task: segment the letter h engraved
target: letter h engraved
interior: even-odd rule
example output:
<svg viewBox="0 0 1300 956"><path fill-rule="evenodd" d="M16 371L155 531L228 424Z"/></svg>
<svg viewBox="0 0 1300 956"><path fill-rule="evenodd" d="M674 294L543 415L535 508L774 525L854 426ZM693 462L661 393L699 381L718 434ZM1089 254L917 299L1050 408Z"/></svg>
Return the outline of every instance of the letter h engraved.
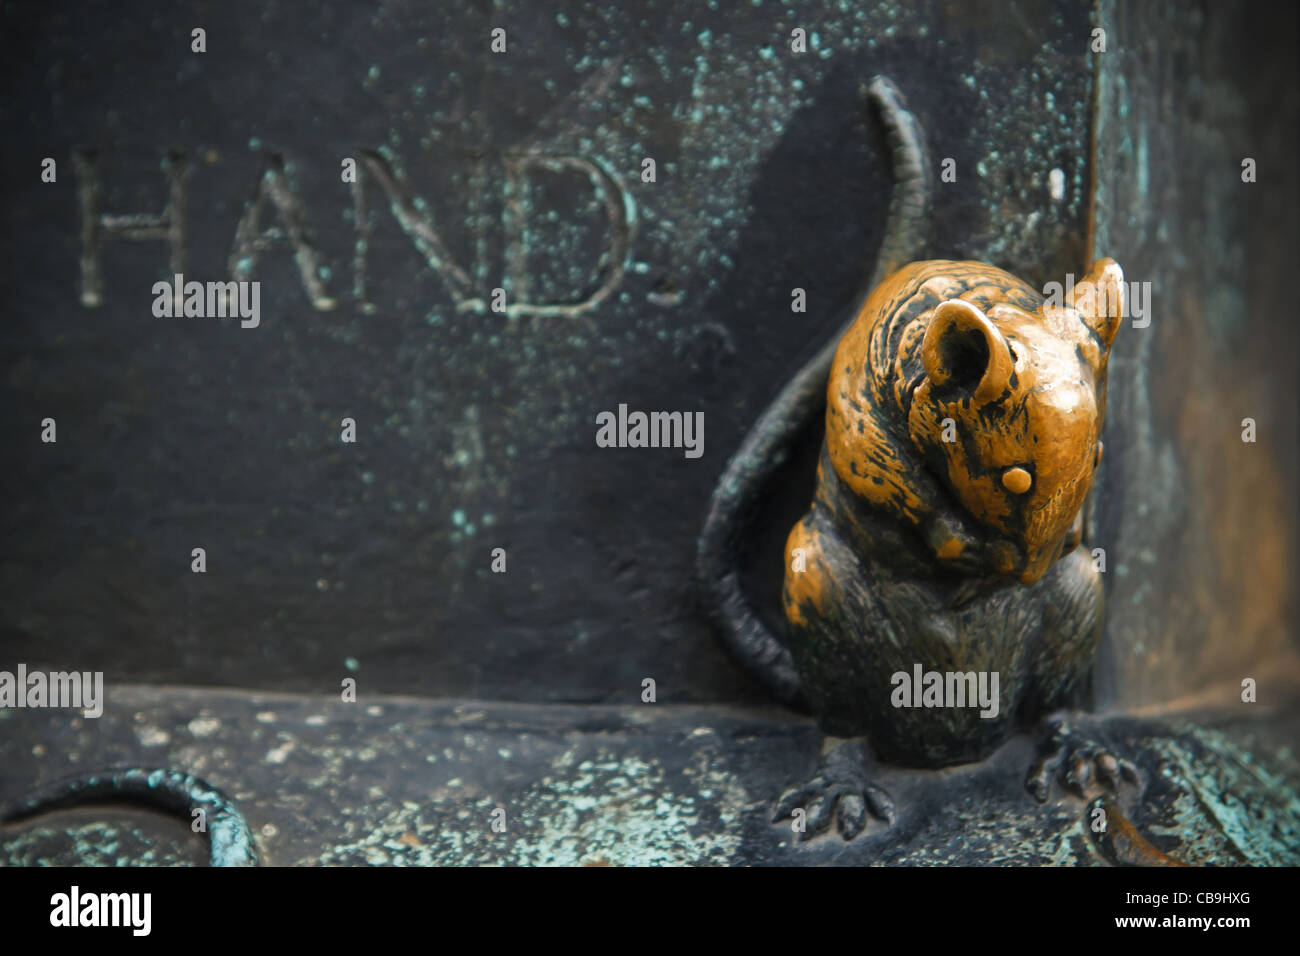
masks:
<svg viewBox="0 0 1300 956"><path fill-rule="evenodd" d="M188 169L185 153L180 150L172 150L163 158L162 167L168 182L168 201L161 214L109 214L101 212L101 190L99 176L98 154L92 150L77 150L72 154L81 212L81 301L84 306L97 307L103 303L101 244L106 236L134 240L166 240L170 246L169 271L172 276L184 273L184 241L185 185Z"/></svg>

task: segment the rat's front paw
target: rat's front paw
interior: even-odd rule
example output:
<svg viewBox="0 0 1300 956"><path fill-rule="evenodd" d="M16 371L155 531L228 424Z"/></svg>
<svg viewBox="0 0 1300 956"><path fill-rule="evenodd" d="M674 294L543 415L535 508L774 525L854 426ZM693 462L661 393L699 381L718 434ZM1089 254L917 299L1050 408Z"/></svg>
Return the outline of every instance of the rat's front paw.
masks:
<svg viewBox="0 0 1300 956"><path fill-rule="evenodd" d="M1036 759L1026 776L1026 789L1040 802L1046 802L1050 793L1052 777L1058 776L1066 790L1086 799L1100 792L1118 792L1122 781L1141 787L1140 775L1132 762L1117 755L1112 747L1090 731L1077 728L1064 716L1047 721L1047 730Z"/></svg>
<svg viewBox="0 0 1300 956"><path fill-rule="evenodd" d="M834 818L839 833L845 841L852 840L866 828L868 813L890 826L896 821L896 807L886 791L868 781L867 775L868 757L861 743L851 742L838 746L824 756L815 776L807 782L788 789L778 802L773 814L773 823L793 816L797 838L801 842L826 831Z"/></svg>

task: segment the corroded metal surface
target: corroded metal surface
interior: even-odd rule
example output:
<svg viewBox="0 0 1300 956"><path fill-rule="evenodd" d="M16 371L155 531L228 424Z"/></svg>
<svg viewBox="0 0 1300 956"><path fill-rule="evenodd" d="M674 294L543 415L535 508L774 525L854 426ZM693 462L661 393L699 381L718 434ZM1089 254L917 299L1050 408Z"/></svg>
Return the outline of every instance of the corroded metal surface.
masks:
<svg viewBox="0 0 1300 956"><path fill-rule="evenodd" d="M897 762L936 766L976 759L993 750L1018 722L1068 705L1089 672L1100 633L1103 582L1082 534L1081 510L1099 460L1108 350L1121 322L1120 271L1113 261L1101 260L1079 289L1104 288L1106 293L1052 305L1015 277L984 263L939 260L910 264L874 290L834 356L817 493L786 543L785 605L792 653L820 724L836 735L868 734L875 751ZM913 666L997 677L992 711L969 698L931 710L900 710L894 675L909 678Z"/></svg>
<svg viewBox="0 0 1300 956"><path fill-rule="evenodd" d="M1207 3L1183 7L1105 2L1098 16L1114 42L1098 59L1094 253L1122 259L1128 279L1150 283L1150 324L1119 337L1111 359L1107 452L1096 494L1099 539L1109 558L1107 638L1098 679L1099 697L1116 707L1147 708L1194 698L1239 707L1242 679L1255 678L1277 698L1297 694L1296 557L1297 417L1297 332L1291 314L1292 276L1300 241L1295 210L1300 202L1300 175L1295 164L1300 96L1295 81L1296 10L1253 11ZM1256 182L1242 181L1246 157L1262 165ZM1257 441L1243 442L1244 419L1257 423Z"/></svg>
<svg viewBox="0 0 1300 956"><path fill-rule="evenodd" d="M590 707L502 705L470 701L435 703L389 698L348 704L324 699L142 687L117 689L98 727L78 718L11 712L0 723L0 799L100 760L185 766L224 789L246 812L261 860L269 864L550 864L592 865L825 863L1102 865L1107 862L1086 827L1084 804L1056 793L1041 806L1021 786L1034 743L1016 736L985 763L933 771L886 768L880 778L903 808L892 830L875 823L852 844L831 836L800 844L788 823L769 823L772 793L816 763L818 733L811 722L716 707ZM1165 723L1117 717L1097 723L1098 732L1137 757L1151 797L1139 807L1127 788L1119 804L1145 838L1177 859L1194 864L1300 864L1300 765L1284 743L1300 730L1300 712L1270 712L1268 723L1203 715ZM105 808L61 813L0 829L0 860L6 863L202 862L203 841L164 816ZM504 832L493 832L493 811L504 809Z"/></svg>
<svg viewBox="0 0 1300 956"><path fill-rule="evenodd" d="M0 664L105 669L112 705L98 724L53 711L0 712L0 796L17 799L35 782L124 762L200 773L245 806L268 862L914 862L1102 863L1076 799L1035 803L1022 789L1033 743L1017 737L983 763L933 772L884 768L879 779L905 806L897 830L796 846L788 829L767 823L771 795L815 765L815 728L782 712L732 712L763 697L716 649L690 599L693 537L726 457L779 386L832 331L880 243L888 192L885 141L860 112L860 83L876 73L894 77L926 124L933 158L957 163L928 236L929 256L991 261L1039 287L1108 253L1153 287L1151 326L1117 344L1096 527L1108 554L1109 613L1094 696L1131 710L1201 695L1231 706L1172 727L1113 716L1101 726L1141 764L1149 801L1118 806L1154 849L1190 863L1296 863L1296 692L1281 681L1295 650L1296 337L1288 288L1296 257L1294 12L1100 3L1109 52L1090 59L1088 5L1037 1L996 16L983 4L828 4L808 14L771 3L664 5L653 20L620 4L432 6L398 0L378 6L235 3L202 11L209 51L189 53L190 11L98 1L63 10L11 3L0 14L10 96L0 98L10 149L0 159L0 281L10 318L0 346L0 439L12 453L1 476ZM206 851L183 824L135 810L71 811L3 829L4 860L202 862ZM186 273L263 281L259 327L151 316L151 284L169 274L182 244ZM699 461L595 447L594 415L622 404L703 410L709 439ZM782 543L811 489L815 447L792 457L789 502L771 501L748 578L777 616ZM96 238L86 208L154 239ZM362 705L282 695L336 693L342 676L360 680ZM658 711L635 705L645 677L658 680ZM39 446L37 422L58 417L59 444ZM341 158L357 158L363 188L339 180ZM1244 676L1260 679L1260 705L1237 701ZM173 684L225 685L280 695L174 689ZM58 158L59 182L39 182L37 160ZM509 54L487 51L495 26L508 28ZM1242 156L1259 160L1259 183L1240 182ZM508 574L489 571L494 546L510 550ZM338 442L344 415L359 423L358 444ZM208 548L208 573L189 573L194 546ZM809 312L790 313L791 288L808 290ZM1240 444L1244 417L1259 421L1259 443ZM803 25L809 52L792 56L787 40ZM503 315L486 307L497 285L512 302ZM248 241L254 217L280 231ZM488 828L499 803L508 830Z"/></svg>
<svg viewBox="0 0 1300 956"><path fill-rule="evenodd" d="M607 2L430 5L396 0L371 11L350 3L225 5L201 11L117 3L5 7L0 32L21 96L3 100L6 135L31 147L4 155L1 281L12 317L4 339L0 438L8 448L32 449L33 422L58 418L59 444L15 455L6 471L0 604L6 660L57 667L70 640L80 668L105 669L108 682L173 682L309 692L336 686L350 658L366 691L541 701L635 702L642 677L657 678L662 701L759 701L760 695L721 655L691 604L694 535L727 456L805 350L819 346L859 288L883 234L890 188L886 140L863 112L860 86L878 72L895 77L929 127L935 159L954 158L959 173L930 229L933 255L994 260L1037 285L1081 260L1085 223L1089 81L1086 7L1061 1L996 24L962 4L835 4L793 12L778 4L657 3L654 14ZM80 304L81 210L72 154L94 147L103 213L160 213L169 198L168 152L184 149L185 272L195 279L225 279L240 220L258 196L262 226L282 230L248 266L262 285L259 327L150 315L151 284L171 277L168 241L102 240L102 306ZM704 412L704 457L596 447L594 418L619 405ZM574 316L506 316L465 304L504 286L509 303L583 303L614 270L619 284L608 298ZM325 291L308 290L273 196L296 195ZM564 161L582 161L612 176L631 243L621 255L596 173ZM363 231L341 158L359 160ZM59 159L59 182L40 184L34 156ZM364 301L354 293L358 238L364 239ZM207 548L208 573L189 573L192 547ZM190 53L191 27L207 27L207 53ZM358 422L355 446L338 441L343 416ZM794 286L808 290L808 312L789 312ZM489 571L496 546L510 554L507 574ZM490 30L507 29L507 53L492 54ZM791 30L803 26L809 51L791 52ZM657 181L641 181L643 159L657 160ZM1048 188L1053 169L1063 176L1061 199ZM407 185L390 199L387 171ZM426 212L438 243L418 232Z"/></svg>

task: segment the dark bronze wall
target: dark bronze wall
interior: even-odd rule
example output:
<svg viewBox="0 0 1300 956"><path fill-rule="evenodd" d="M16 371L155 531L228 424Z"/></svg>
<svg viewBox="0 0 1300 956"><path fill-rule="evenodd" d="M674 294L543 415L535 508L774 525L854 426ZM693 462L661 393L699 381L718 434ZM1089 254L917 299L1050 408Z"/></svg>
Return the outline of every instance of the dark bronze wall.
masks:
<svg viewBox="0 0 1300 956"><path fill-rule="evenodd" d="M991 257L1039 282L1082 257L1088 120L1087 10L1076 4L1047 4L1011 24L936 3L902 9L819 6L793 19L775 5L670 4L643 14L619 4L572 4L563 18L534 6L391 4L379 15L346 3L215 8L201 16L105 2L67 14L28 6L5 12L10 76L4 127L19 145L3 154L6 249L0 273L10 311L3 340L5 548L0 584L5 659L106 670L109 680L170 681L306 690L335 686L348 657L370 690L536 700L627 700L652 675L665 699L760 700L718 651L693 605L693 543L714 481L746 428L806 352L832 331L863 280L882 232L889 180L882 133L863 116L859 87L877 71L893 75L925 122L934 154L959 162L931 230L935 255ZM105 242L103 306L78 304L79 226L73 148L98 147L106 212L159 212L167 192L159 161L167 149L188 149L187 269L195 279L218 279L269 149L284 155L339 307L313 311L286 248L261 256L262 324L256 329L151 315L151 283L168 275L164 242ZM575 318L457 313L447 287L399 228L371 183L370 315L351 296L354 222L339 159L385 146L479 295L502 281L513 214L527 222L529 292L536 301L579 301L600 283L599 255L611 246L605 211L582 175L540 172L517 208L507 203L507 160L527 150L582 158L608 169L635 210L627 269L609 301ZM705 412L705 454L596 448L595 414L619 406ZM1054 204L1046 187L1050 169L1064 170L1069 193ZM43 155L59 160L58 184L38 182ZM58 419L58 445L40 444L39 422ZM490 54L490 29L507 28L507 54ZM190 53L192 26L206 26L208 53ZM339 443L342 417L357 419L357 445ZM490 550L507 548L508 573L489 573ZM190 573L190 549L207 548L208 573ZM790 313L793 287L808 290L808 313ZM790 52L791 29L808 31L808 53ZM640 181L643 157L657 160L657 183Z"/></svg>
<svg viewBox="0 0 1300 956"><path fill-rule="evenodd" d="M1099 537L1109 556L1107 639L1099 679L1102 700L1127 709L1195 700L1238 701L1243 677L1261 681L1260 700L1278 704L1295 675L1297 340L1290 287L1297 260L1297 138L1296 11L1279 5L1179 5L1103 3L1098 10L1112 49L1099 57L1096 229L1093 251L1120 259L1130 279L1151 283L1151 325L1123 329L1112 356L1106 463L1098 492ZM1243 418L1256 422L1257 442L1243 443ZM1257 182L1244 183L1242 162L1256 160Z"/></svg>
<svg viewBox="0 0 1300 956"><path fill-rule="evenodd" d="M1095 252L1119 257L1132 279L1153 282L1153 323L1118 338L1099 522L1113 601L1097 690L1103 701L1132 706L1164 702L1261 669L1293 641L1295 335L1286 293L1295 259L1295 97L1291 13L1145 5L1101 9L1111 52L1089 59L1093 13L1084 3L1027 4L815 5L793 18L775 4L572 5L562 18L533 4L437 5L234 5L193 14L144 4L82 3L74 13L24 5L3 12L5 78L0 281L7 307L0 352L4 444L0 648L9 663L106 670L109 682L175 682L298 690L334 689L350 658L367 690L540 701L632 700L650 675L664 700L761 700L717 650L692 602L693 539L724 461L773 392L840 320L880 241L889 182L881 133L860 111L859 85L876 72L892 75L925 125L933 160L956 159L958 182L942 184L929 239L933 256L986 258L1038 284L1086 265L1093 65L1101 76ZM284 157L338 308L313 310L285 246L261 256L262 326L153 317L151 285L168 274L164 242L105 242L103 306L78 303L79 209L71 156L77 147L98 148L106 212L159 212L167 192L159 161L169 149L188 151L186 259L189 278L222 279L236 225L272 151ZM596 289L618 251L600 197L582 174L533 170L526 196L509 172L522 152L579 158L610 172L631 238L614 295L581 315L513 318L455 310L448 284L403 234L371 179L367 313L352 293L355 222L339 160L382 147L430 212L439 235L479 296L500 283L525 240L528 260L507 291L539 301L578 302ZM705 412L705 455L596 448L595 414L619 406ZM1240 156L1259 158L1260 183L1239 183ZM757 554L755 581L770 580L778 555ZM1259 421L1259 443L1240 445L1240 418ZM43 417L58 419L58 445L39 442ZM58 159L58 183L39 182L42 157ZM343 416L357 419L358 444L338 441ZM776 502L770 535L782 536L790 505ZM491 548L507 548L507 574L489 572ZM808 290L809 312L790 313L791 288ZM194 546L207 548L207 574L189 572ZM789 52L794 27L809 31L809 52ZM495 26L507 28L508 53L488 51ZM208 52L190 52L192 27L207 29ZM657 183L640 181L643 158L657 160ZM1063 172L1063 197L1049 193L1051 170Z"/></svg>

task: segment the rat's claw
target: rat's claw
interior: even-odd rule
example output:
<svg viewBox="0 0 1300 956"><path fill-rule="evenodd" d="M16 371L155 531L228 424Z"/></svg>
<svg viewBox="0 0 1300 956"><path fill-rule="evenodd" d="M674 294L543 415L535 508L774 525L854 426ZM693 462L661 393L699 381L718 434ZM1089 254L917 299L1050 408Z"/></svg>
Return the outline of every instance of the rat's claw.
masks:
<svg viewBox="0 0 1300 956"><path fill-rule="evenodd" d="M1052 732L1040 746L1038 756L1027 773L1025 784L1027 790L1041 803L1046 802L1050 793L1052 778L1063 762L1066 754L1065 735L1062 724L1057 724Z"/></svg>
<svg viewBox="0 0 1300 956"><path fill-rule="evenodd" d="M1110 752L1102 752L1096 757L1095 764L1099 779L1113 785L1118 782L1117 776L1119 771L1118 759Z"/></svg>
<svg viewBox="0 0 1300 956"><path fill-rule="evenodd" d="M850 742L834 747L823 756L819 770L811 780L788 789L778 801L772 816L774 824L803 810L802 826L795 825L796 839L801 842L826 832L834 821L839 834L847 841L855 838L865 830L869 815L889 825L897 820L897 811L893 800L884 789L869 783L866 765L868 757L861 744Z"/></svg>
<svg viewBox="0 0 1300 956"><path fill-rule="evenodd" d="M1065 789L1087 800L1098 787L1117 793L1123 781L1141 787L1141 781L1138 769L1132 761L1120 757L1090 732L1075 730L1065 719L1051 718L1047 725L1049 730L1039 748L1037 757L1026 775L1025 787L1039 803L1046 802L1050 794L1052 779L1058 775Z"/></svg>
<svg viewBox="0 0 1300 956"><path fill-rule="evenodd" d="M825 784L821 778L816 778L805 783L788 789L779 800L772 814L772 822L779 822L793 815L794 810L804 808L810 798L814 798L823 788Z"/></svg>
<svg viewBox="0 0 1300 956"><path fill-rule="evenodd" d="M1092 781L1093 773L1092 750L1085 750L1072 754L1065 780L1065 785L1083 797L1087 788Z"/></svg>
<svg viewBox="0 0 1300 956"><path fill-rule="evenodd" d="M855 793L846 793L839 799L837 823L838 831L845 841L851 841L865 829L868 809L867 804L862 795Z"/></svg>
<svg viewBox="0 0 1300 956"><path fill-rule="evenodd" d="M808 809L808 816L806 822L806 828L799 836L800 841L809 839L826 831L829 827L835 814L836 808L843 790L839 788L833 788L825 791L816 797L813 803Z"/></svg>
<svg viewBox="0 0 1300 956"><path fill-rule="evenodd" d="M868 784L864 789L864 795L873 816L890 826L896 822L897 816L896 807L891 797L882 789L874 785Z"/></svg>

